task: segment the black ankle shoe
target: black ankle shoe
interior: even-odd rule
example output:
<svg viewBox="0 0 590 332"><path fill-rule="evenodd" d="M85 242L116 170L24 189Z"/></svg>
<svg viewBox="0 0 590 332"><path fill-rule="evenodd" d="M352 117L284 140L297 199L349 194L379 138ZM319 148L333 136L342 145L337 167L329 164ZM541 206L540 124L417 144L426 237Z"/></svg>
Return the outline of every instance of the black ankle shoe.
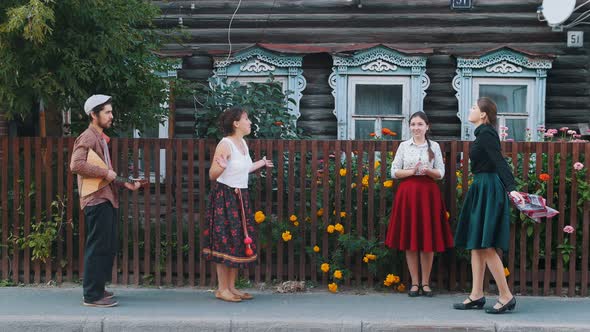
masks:
<svg viewBox="0 0 590 332"><path fill-rule="evenodd" d="M501 307L496 309L497 308L492 307L485 310L486 313L491 314L500 314L504 313L509 310L511 311L515 309L516 304L516 300L514 296L510 301L505 304L503 304L499 301L496 302L502 305Z"/></svg>
<svg viewBox="0 0 590 332"><path fill-rule="evenodd" d="M431 297L433 296L433 292L432 289L429 291L424 290L425 285L426 286L431 287L427 284L421 286L422 295L427 297Z"/></svg>
<svg viewBox="0 0 590 332"><path fill-rule="evenodd" d="M420 295L420 285L411 285L410 290L408 292L408 296L411 297L416 297ZM415 287L414 286L418 287L416 291L412 291L411 288Z"/></svg>
<svg viewBox="0 0 590 332"><path fill-rule="evenodd" d="M486 300L484 296L479 299L475 300L472 300L469 296L468 298L470 302L466 303L457 303L453 304L453 308L459 310L480 309L482 309L485 304Z"/></svg>

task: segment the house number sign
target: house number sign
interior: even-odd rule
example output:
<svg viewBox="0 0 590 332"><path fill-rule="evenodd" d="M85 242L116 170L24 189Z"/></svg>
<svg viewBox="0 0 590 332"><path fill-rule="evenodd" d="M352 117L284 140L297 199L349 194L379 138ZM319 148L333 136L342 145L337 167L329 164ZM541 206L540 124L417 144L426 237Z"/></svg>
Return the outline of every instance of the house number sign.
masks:
<svg viewBox="0 0 590 332"><path fill-rule="evenodd" d="M451 9L471 9L473 5L473 0L451 0Z"/></svg>

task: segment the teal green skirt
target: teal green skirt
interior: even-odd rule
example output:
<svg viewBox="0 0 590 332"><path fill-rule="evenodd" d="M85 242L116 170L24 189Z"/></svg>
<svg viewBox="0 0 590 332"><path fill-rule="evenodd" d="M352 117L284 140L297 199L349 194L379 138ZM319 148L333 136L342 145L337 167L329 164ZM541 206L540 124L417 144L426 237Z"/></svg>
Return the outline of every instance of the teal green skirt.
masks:
<svg viewBox="0 0 590 332"><path fill-rule="evenodd" d="M479 173L474 175L474 179L472 184L469 189L460 213L454 239L456 247L468 249L500 248L506 251L509 247L510 229L510 209L508 196L501 181L496 173Z"/></svg>

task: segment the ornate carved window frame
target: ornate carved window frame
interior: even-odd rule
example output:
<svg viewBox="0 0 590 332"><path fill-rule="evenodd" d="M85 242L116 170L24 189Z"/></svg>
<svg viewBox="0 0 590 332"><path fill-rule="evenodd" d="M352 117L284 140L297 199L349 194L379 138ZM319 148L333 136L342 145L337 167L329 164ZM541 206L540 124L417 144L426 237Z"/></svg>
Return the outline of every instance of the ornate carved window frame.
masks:
<svg viewBox="0 0 590 332"><path fill-rule="evenodd" d="M530 54L508 47L503 47L482 54L478 56L457 56L457 75L453 78L452 85L455 90L458 101L458 110L457 115L461 121L461 140L474 140L473 127L468 120L469 111L475 100L477 93L474 89L478 84L493 81L495 85L503 83L507 85L515 83L532 87L531 97L527 99L527 109L529 120L529 126L533 131L537 126L545 124L546 79L548 70L552 68L552 59L548 56Z"/></svg>
<svg viewBox="0 0 590 332"><path fill-rule="evenodd" d="M389 77L402 77L408 79L409 96L408 101L410 107L406 107L403 114L406 120L415 112L423 110L423 101L426 94L425 90L430 86L430 80L426 72L426 56L407 55L401 52L382 45L378 45L355 53L349 56L338 54L333 54L333 66L329 81L335 101L335 108L333 112L337 119L338 139L342 140L351 139L355 134L350 132L353 127L352 120L352 101L348 96L352 94L349 90L351 78L360 77L376 77L381 79ZM407 121L403 121L401 139L409 139L409 130Z"/></svg>
<svg viewBox="0 0 590 332"><path fill-rule="evenodd" d="M289 113L293 115L298 119L301 115L300 110L300 101L302 96L302 92L306 86L306 81L303 75L302 65L303 59L303 55L287 55L270 51L258 46L253 47L239 51L229 57L213 57L214 62L213 79L214 84L219 84L225 80L231 81L235 79L241 82L265 82L271 75L278 81L282 83L284 91L290 92L288 96L294 100L296 104L290 103L288 105Z"/></svg>
<svg viewBox="0 0 590 332"><path fill-rule="evenodd" d="M169 78L178 78L178 73L182 68L182 59L177 59L173 64L173 70L170 70L163 72L158 71L153 74L166 81L166 90L169 95L170 93L170 89ZM158 126L158 139L165 139L169 138L169 119L167 116ZM159 182L164 183L166 176L166 153L165 149L160 149L159 154L160 152L160 171ZM140 177L147 178L143 169L143 157L141 154L140 158L139 173ZM155 183L156 181L156 175L154 170L152 169L149 175L150 182ZM137 129L133 129L133 138L141 138L140 131ZM166 108L170 108L168 102L161 103L159 107Z"/></svg>

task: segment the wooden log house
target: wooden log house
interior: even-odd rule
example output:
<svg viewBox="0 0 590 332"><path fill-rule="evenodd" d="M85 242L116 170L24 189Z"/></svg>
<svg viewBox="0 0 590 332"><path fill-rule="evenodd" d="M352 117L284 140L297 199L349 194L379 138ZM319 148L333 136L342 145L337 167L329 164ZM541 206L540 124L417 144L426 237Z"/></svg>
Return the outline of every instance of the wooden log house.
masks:
<svg viewBox="0 0 590 332"><path fill-rule="evenodd" d="M590 122L590 83L588 75L588 46L573 48L567 46L567 31L555 32L536 16L541 0L473 0L471 9L452 9L450 0L423 0L401 1L379 0L278 0L274 1L244 0L237 9L238 0L203 0L199 1L154 1L163 11L155 23L159 28L179 28L186 38L181 44L167 44L162 52L190 52L183 59L178 76L195 81L204 81L211 77L239 78L242 82L259 80L272 72L285 81L284 86L294 90L299 104L291 109L298 117L297 124L316 139L364 139L367 132L390 126L403 133L396 138L407 137L403 119L416 110L425 110L432 122L433 138L442 140L470 139L471 131L464 116L477 96L483 94L495 96L503 114L500 123L512 128L508 137L524 140L524 127L534 131L539 124L553 129L565 126L585 133ZM174 137L192 137L194 130L194 103L190 100L177 100ZM588 28L581 25L573 29L587 32ZM231 41L231 57L226 56L230 50L228 35Z"/></svg>

